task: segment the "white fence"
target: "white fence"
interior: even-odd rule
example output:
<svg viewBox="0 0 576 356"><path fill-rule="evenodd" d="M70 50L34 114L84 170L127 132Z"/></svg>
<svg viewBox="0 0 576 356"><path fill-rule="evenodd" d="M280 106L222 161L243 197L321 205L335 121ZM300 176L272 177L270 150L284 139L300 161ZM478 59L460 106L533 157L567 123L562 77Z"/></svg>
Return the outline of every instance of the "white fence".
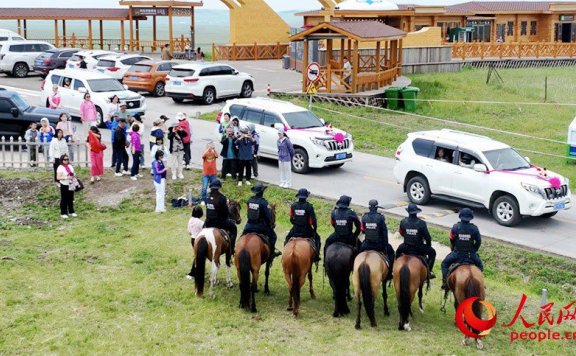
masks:
<svg viewBox="0 0 576 356"><path fill-rule="evenodd" d="M8 138L0 137L0 168L33 168L38 167L42 168L53 167L50 161L54 159L49 156L49 143L33 142L25 142L20 136L16 140L12 137ZM74 143L68 143L69 156L71 160L72 165L78 167L89 167L89 150L86 142L76 142Z"/></svg>

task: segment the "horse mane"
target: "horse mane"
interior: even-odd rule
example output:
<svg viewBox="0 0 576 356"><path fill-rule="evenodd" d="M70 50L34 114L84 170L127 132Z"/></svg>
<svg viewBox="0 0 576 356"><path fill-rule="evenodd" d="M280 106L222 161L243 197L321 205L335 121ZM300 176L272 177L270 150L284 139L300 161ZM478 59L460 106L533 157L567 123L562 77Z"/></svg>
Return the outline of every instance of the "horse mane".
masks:
<svg viewBox="0 0 576 356"><path fill-rule="evenodd" d="M402 327L406 320L408 320L409 315L412 315L411 306L410 280L410 271L408 263L405 263L401 268L399 273L400 287L400 293L398 308L401 318L400 327Z"/></svg>

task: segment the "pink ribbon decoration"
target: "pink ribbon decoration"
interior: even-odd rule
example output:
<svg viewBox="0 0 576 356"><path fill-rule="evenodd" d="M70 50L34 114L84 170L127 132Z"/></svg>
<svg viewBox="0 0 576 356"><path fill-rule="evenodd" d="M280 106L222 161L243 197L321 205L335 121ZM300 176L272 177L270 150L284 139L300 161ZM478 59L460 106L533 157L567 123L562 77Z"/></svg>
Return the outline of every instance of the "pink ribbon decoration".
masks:
<svg viewBox="0 0 576 356"><path fill-rule="evenodd" d="M534 177L548 182L552 188L556 189L561 187L562 183L559 177L548 177L547 170L531 164L531 168L535 168L537 172L536 174L528 173L517 172L504 170L492 170L487 173L495 172L525 176L530 177Z"/></svg>

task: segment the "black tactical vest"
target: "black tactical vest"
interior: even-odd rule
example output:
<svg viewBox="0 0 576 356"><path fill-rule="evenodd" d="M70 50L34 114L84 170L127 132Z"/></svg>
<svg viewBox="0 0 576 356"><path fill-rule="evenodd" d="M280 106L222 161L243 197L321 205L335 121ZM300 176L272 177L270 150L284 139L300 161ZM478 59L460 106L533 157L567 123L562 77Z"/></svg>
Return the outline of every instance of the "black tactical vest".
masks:
<svg viewBox="0 0 576 356"><path fill-rule="evenodd" d="M352 223L349 219L350 215L348 210L340 209L336 209L333 214L335 226L335 231L337 235L342 236L348 236L352 234Z"/></svg>
<svg viewBox="0 0 576 356"><path fill-rule="evenodd" d="M259 223L260 221L261 211L261 207L259 199L255 198L251 198L248 202L248 211L247 215L249 224L250 223Z"/></svg>
<svg viewBox="0 0 576 356"><path fill-rule="evenodd" d="M308 209L309 205L307 202L297 202L292 205L293 217L293 224L297 226L305 227L309 226L309 222L310 214Z"/></svg>
<svg viewBox="0 0 576 356"><path fill-rule="evenodd" d="M363 223L365 230L365 239L370 242L377 242L381 239L380 232L382 228L382 220L380 214L372 214L368 213L363 218Z"/></svg>
<svg viewBox="0 0 576 356"><path fill-rule="evenodd" d="M462 224L458 224L454 235L455 239L454 250L461 252L473 252L474 248L473 233L475 233L474 227L470 225L467 226Z"/></svg>
<svg viewBox="0 0 576 356"><path fill-rule="evenodd" d="M420 233L421 223L419 220L413 219L404 219L402 226L404 230L404 243L411 246L418 247L423 244L423 238Z"/></svg>

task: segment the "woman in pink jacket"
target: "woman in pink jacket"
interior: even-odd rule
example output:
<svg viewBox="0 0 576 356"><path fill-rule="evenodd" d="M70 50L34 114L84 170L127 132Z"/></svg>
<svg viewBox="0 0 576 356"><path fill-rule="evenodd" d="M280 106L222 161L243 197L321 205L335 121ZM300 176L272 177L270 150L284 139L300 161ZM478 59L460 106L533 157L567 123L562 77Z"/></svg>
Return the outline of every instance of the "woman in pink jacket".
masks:
<svg viewBox="0 0 576 356"><path fill-rule="evenodd" d="M53 92L49 95L48 99L49 105L47 106L51 109L59 109L61 106L61 97L59 93L58 92L58 85L54 84L52 88Z"/></svg>
<svg viewBox="0 0 576 356"><path fill-rule="evenodd" d="M80 106L80 110L81 120L83 124L85 131L88 132L91 126L97 126L98 113L94 103L91 100L90 93L84 93L84 100Z"/></svg>

